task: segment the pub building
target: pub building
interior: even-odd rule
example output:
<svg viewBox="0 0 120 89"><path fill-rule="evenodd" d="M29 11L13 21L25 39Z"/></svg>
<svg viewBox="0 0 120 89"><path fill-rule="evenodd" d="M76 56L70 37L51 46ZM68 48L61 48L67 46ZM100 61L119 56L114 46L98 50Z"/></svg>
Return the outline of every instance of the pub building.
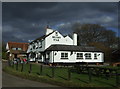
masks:
<svg viewBox="0 0 120 89"><path fill-rule="evenodd" d="M46 34L40 37L29 43L29 44L27 52L29 55L28 57L29 61L45 63L51 64L56 63L56 64L63 63L79 63L83 62L88 63L103 63L104 61L104 53L100 50L94 47L84 46L77 46L77 34L75 33L73 33L73 37L72 38L67 35L68 36L64 36L59 32L57 31L47 27L46 30Z"/></svg>

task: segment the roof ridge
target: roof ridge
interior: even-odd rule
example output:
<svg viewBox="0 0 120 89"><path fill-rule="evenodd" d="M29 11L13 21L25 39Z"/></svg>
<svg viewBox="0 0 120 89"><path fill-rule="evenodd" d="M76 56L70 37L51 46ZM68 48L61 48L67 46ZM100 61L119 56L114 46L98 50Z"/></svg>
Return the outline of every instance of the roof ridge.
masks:
<svg viewBox="0 0 120 89"><path fill-rule="evenodd" d="M9 42L7 43L11 43L22 44L30 44L28 43L17 42Z"/></svg>
<svg viewBox="0 0 120 89"><path fill-rule="evenodd" d="M38 40L44 39L50 35L51 34L55 32L55 31L52 32L46 35L44 35L40 37L39 37L33 41L29 43L31 43L34 42Z"/></svg>

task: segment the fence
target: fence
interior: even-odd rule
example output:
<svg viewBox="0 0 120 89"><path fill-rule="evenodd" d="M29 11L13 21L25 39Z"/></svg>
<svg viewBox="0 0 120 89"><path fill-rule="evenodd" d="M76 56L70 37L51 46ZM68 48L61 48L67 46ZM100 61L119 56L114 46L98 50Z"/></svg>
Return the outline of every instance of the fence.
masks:
<svg viewBox="0 0 120 89"><path fill-rule="evenodd" d="M116 77L116 85L118 86L120 83L120 78L119 80L120 72L120 68L118 69L109 68L97 67L90 67L82 66L77 67L80 68L78 70L82 72L80 73L86 73L85 70L88 70L89 78L90 83L92 80L91 79L92 75L99 77L101 76L105 76L107 80L111 77L114 76ZM118 71L119 71L119 72L118 73Z"/></svg>
<svg viewBox="0 0 120 89"><path fill-rule="evenodd" d="M95 76L99 78L99 77L103 76L107 79L106 80L112 79L110 78L114 78L116 86L119 86L120 84L120 78L119 80L120 73L118 69L107 68L97 67L81 66L73 67L75 66L69 67L70 66L64 67L59 67L53 66L49 67L44 65L28 64L21 64L15 63L17 64L12 64L12 68L14 68L18 71L20 70L21 72L25 72L37 74L41 76L45 76L44 75L52 78L56 78L58 76L63 79L70 81L73 79L73 74L76 73L78 77L81 74L86 74L86 75L85 79L86 77L88 81L88 83L92 83L93 81ZM61 75L58 75L59 74ZM63 75L65 76L62 76Z"/></svg>

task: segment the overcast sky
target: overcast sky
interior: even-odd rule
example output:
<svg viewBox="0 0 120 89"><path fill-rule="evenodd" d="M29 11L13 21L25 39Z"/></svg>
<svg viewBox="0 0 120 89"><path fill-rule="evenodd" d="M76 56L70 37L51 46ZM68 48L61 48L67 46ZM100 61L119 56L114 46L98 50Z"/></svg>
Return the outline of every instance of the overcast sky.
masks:
<svg viewBox="0 0 120 89"><path fill-rule="evenodd" d="M118 31L118 4L114 2L102 2L104 3L92 2L88 3L78 2L72 3L74 2L69 3L71 2L64 3L66 2L61 3L59 1L58 3L48 2L42 3L44 2L33 2L35 3L25 2L22 3L18 2L15 3L11 2L5 2L3 3L2 4L2 17L3 31L2 29L3 35L3 41L6 42L10 41L21 42L28 42L28 40L33 40L45 34L45 28L47 24L49 24L51 28L52 28L59 31L64 35L72 33L72 32L71 28L74 23L78 22L82 24L86 23L95 24L99 24L106 27L108 29L112 30L116 32Z"/></svg>

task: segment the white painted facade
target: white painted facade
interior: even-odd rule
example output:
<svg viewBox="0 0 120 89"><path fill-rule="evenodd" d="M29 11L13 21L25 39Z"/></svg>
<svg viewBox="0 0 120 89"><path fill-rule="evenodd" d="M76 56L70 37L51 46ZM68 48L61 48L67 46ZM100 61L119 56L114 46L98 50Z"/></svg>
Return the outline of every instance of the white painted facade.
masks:
<svg viewBox="0 0 120 89"><path fill-rule="evenodd" d="M32 51L32 52L36 52L41 51L39 52L44 52L46 48L47 49L50 45L56 44L69 45L73 45L73 41L69 36L65 36L65 37L61 35L58 31L54 31L54 33L52 29L46 29L46 35L50 34L51 32L52 34L48 36L44 39L38 40L37 42L33 42L33 43L29 45L28 52L27 50L28 53ZM34 50L33 46L35 46L35 48ZM36 49L37 48L38 46L38 49ZM31 49L33 50L30 50Z"/></svg>
<svg viewBox="0 0 120 89"><path fill-rule="evenodd" d="M70 51L52 51L52 55L51 56L53 56L53 58L52 57L50 57L50 63L56 62L55 63L75 63L75 62L92 62L93 63L93 62L103 62L103 54L102 53L99 53L97 52L97 55L99 55L97 58L97 59L94 59L94 55L96 52L73 52L72 54ZM85 56L83 56L83 58L82 59L77 59L77 53L83 53L83 55L85 55L86 53L90 53L91 54L91 59L86 59L86 57ZM61 53L68 53L68 59L61 59ZM55 54L57 54L55 55ZM53 60L53 59L55 59ZM100 55L99 54L100 54ZM54 55L54 56L53 55Z"/></svg>
<svg viewBox="0 0 120 89"><path fill-rule="evenodd" d="M29 53L29 60L32 61L46 62L49 63L69 63L84 62L104 62L104 54L101 52L93 52L71 51L59 51L61 50L57 51L58 50L54 51L46 51L46 49L50 47L52 45L70 45L70 46L72 45L77 46L77 34L75 33L73 34L73 38L68 37L70 36L65 36L61 35L58 31L54 31L53 29L48 29L47 27L45 36L42 37L37 39L29 44L28 50L27 53ZM81 53L82 57L81 59L78 59L77 53ZM89 54L90 58L88 58L84 55L86 55ZM64 58L65 54L67 57L68 58ZM31 54L33 54L35 55L31 57ZM63 54L63 59L62 57Z"/></svg>
<svg viewBox="0 0 120 89"><path fill-rule="evenodd" d="M68 36L64 37L57 31L56 31L49 36L45 38L45 49L46 49L51 45L57 44L64 45L73 45L73 40ZM58 35L56 35L57 32Z"/></svg>

